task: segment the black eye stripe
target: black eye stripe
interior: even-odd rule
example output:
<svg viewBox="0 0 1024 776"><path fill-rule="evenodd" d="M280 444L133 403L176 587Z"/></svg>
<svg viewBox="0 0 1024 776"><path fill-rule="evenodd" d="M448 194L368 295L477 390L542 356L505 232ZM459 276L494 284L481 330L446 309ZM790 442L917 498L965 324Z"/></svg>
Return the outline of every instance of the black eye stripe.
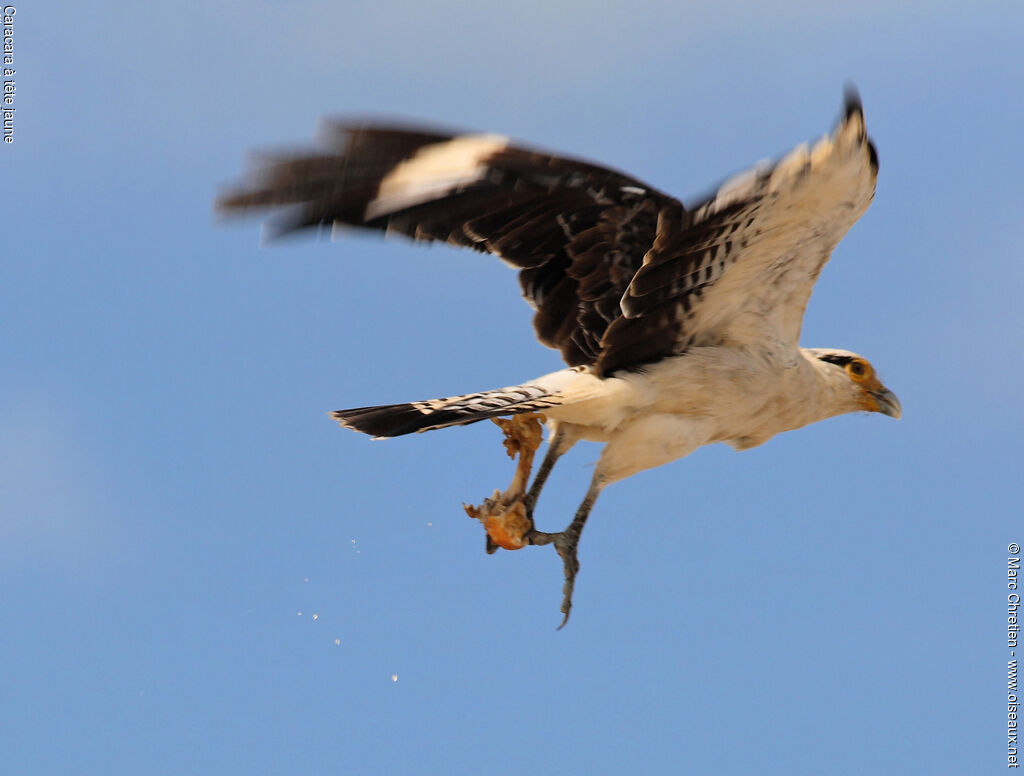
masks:
<svg viewBox="0 0 1024 776"><path fill-rule="evenodd" d="M818 356L819 360L838 365L838 366L845 367L851 363L855 358L851 356L827 354L829 355L824 355Z"/></svg>

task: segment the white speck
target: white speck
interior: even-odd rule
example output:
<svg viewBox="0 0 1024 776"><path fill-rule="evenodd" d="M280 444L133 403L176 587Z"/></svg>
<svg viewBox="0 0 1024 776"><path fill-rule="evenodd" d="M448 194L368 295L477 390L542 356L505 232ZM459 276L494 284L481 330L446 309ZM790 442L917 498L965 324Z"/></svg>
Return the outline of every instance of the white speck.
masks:
<svg viewBox="0 0 1024 776"><path fill-rule="evenodd" d="M398 680L398 675L396 674L392 674L391 678L393 683L397 682Z"/></svg>
<svg viewBox="0 0 1024 776"><path fill-rule="evenodd" d="M354 538L350 540L353 545L356 544L356 540Z"/></svg>
<svg viewBox="0 0 1024 776"><path fill-rule="evenodd" d="M309 582L309 578L308 577L303 579L304 582L307 583Z"/></svg>
<svg viewBox="0 0 1024 776"><path fill-rule="evenodd" d="M298 613L297 611L297 616L302 616L302 612L300 610Z"/></svg>
<svg viewBox="0 0 1024 776"><path fill-rule="evenodd" d="M432 527L432 522L428 521L427 524L428 527Z"/></svg>
<svg viewBox="0 0 1024 776"><path fill-rule="evenodd" d="M317 620L319 616L319 615L315 613L311 616L313 620Z"/></svg>
<svg viewBox="0 0 1024 776"><path fill-rule="evenodd" d="M336 638L335 640L334 638L334 644L336 645L340 645L341 642L340 639Z"/></svg>

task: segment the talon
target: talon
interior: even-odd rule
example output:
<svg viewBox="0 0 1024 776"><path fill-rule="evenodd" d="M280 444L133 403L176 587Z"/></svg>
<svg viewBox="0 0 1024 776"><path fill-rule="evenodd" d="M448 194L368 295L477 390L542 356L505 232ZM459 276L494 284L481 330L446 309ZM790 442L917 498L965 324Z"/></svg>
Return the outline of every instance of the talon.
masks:
<svg viewBox="0 0 1024 776"><path fill-rule="evenodd" d="M525 538L527 543L539 546L554 544L556 551L562 560L564 573L563 599L560 611L564 614L559 630L568 622L572 605L575 580L580 568L577 553L580 536L580 531L576 530L575 525L571 525L562 532L553 533L531 530Z"/></svg>
<svg viewBox="0 0 1024 776"><path fill-rule="evenodd" d="M560 611L563 613L564 617L557 629L561 630L569 620L572 604L575 580L580 568L577 553L579 538L579 534L575 533L562 532L555 537L554 544L557 551L563 562L565 581L563 587L563 599Z"/></svg>
<svg viewBox="0 0 1024 776"><path fill-rule="evenodd" d="M580 567L577 552L582 531L597 497L605 482L597 473L572 522L562 532L550 533L537 530L533 518L534 507L541 488L556 460L567 448L559 431L553 439L532 487L526 491L534 455L541 442L541 416L531 413L518 415L508 419L492 419L504 431L504 443L509 457L518 459L515 477L507 491L496 491L479 506L462 505L469 516L482 522L487 535L485 548L489 555L499 548L519 549L525 546L553 544L563 563L564 580L561 610L563 617L559 630L569 621L575 583Z"/></svg>

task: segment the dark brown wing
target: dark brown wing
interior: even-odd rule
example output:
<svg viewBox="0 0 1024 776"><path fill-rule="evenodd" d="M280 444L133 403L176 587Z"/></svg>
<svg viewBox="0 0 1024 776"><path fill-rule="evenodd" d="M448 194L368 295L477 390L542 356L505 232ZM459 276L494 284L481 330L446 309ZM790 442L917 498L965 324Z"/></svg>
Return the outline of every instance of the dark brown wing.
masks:
<svg viewBox="0 0 1024 776"><path fill-rule="evenodd" d="M266 157L255 167L248 185L221 198L218 207L231 213L269 205L285 208L271 224L273 234L338 223L400 234L419 240L442 241L493 253L519 269L522 293L536 311L534 325L541 343L559 349L569 365L589 365L602 376L682 353L693 345L772 346L796 347L805 307L817 277L838 241L867 208L875 188L878 158L866 133L861 102L851 90L838 128L810 149L802 145L773 165L759 167L724 184L712 198L688 213L678 201L626 175L582 161L515 146L505 136L455 134L379 126L327 125L322 152Z"/></svg>
<svg viewBox="0 0 1024 776"><path fill-rule="evenodd" d="M417 240L445 242L495 254L519 270L522 293L535 309L534 327L541 342L560 351L569 365L593 365L603 373L637 361L620 352L612 365L601 355L608 325L621 316L620 301L654 240L659 211L667 208L685 220L685 212L675 200L626 175L582 161L517 146L497 135L461 135L376 125L358 126L333 122L321 134L322 151L263 156L258 158L247 184L220 197L217 208L229 214L264 207L282 208L269 224L270 236L329 225L340 224L405 235ZM641 361L655 360L666 354L643 346Z"/></svg>

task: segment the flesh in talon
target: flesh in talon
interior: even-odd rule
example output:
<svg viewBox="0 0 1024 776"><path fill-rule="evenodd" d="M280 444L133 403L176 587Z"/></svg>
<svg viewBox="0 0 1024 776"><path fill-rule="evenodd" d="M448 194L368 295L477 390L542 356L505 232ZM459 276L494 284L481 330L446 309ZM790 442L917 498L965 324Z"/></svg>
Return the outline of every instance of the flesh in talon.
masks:
<svg viewBox="0 0 1024 776"><path fill-rule="evenodd" d="M503 492L497 490L479 506L462 505L469 516L482 522L487 534L487 553L493 553L498 547L510 550L519 549L529 544L528 536L533 530L533 522L527 511L524 499L535 453L542 441L541 416L535 413L526 413L507 419L492 419L504 432L504 445L510 458L519 457L513 481L507 490Z"/></svg>
<svg viewBox="0 0 1024 776"><path fill-rule="evenodd" d="M491 498L486 498L481 506L463 505L464 509L469 516L482 522L487 534L487 550L489 554L500 548L511 550L520 549L528 544L527 536L533 527L533 523L526 515L525 505L520 499L508 504L504 494L496 490Z"/></svg>

